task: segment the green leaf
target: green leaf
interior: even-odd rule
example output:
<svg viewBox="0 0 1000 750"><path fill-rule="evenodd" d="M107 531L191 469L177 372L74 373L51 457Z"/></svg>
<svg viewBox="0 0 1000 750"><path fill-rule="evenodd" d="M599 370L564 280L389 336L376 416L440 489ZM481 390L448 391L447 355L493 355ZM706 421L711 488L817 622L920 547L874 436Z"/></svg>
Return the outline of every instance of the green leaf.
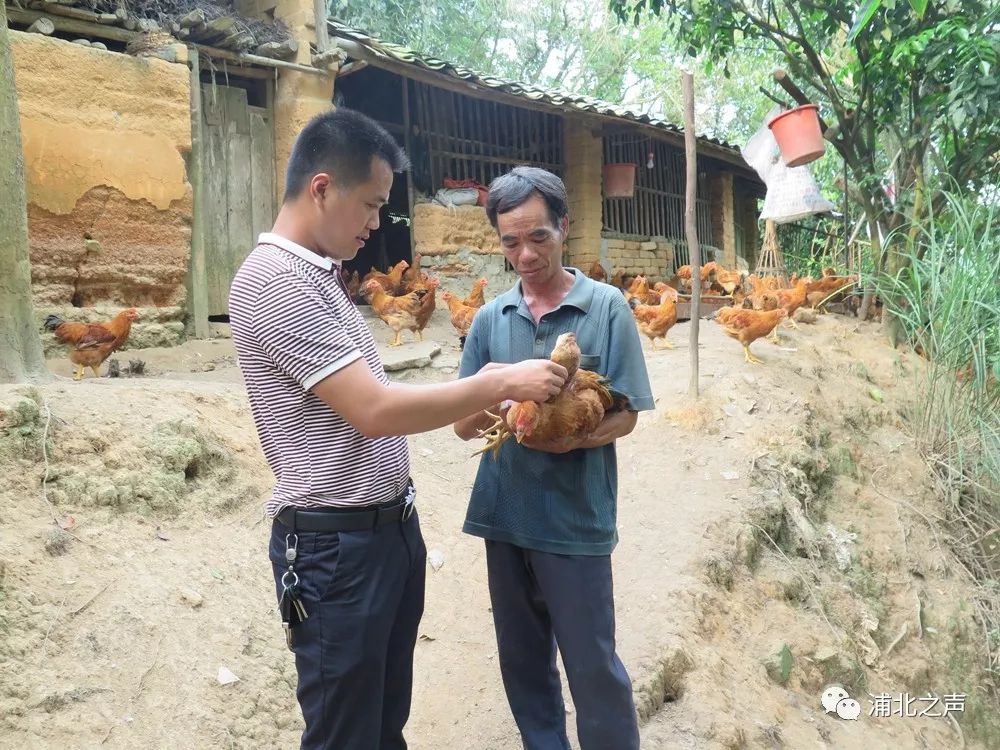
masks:
<svg viewBox="0 0 1000 750"><path fill-rule="evenodd" d="M922 19L926 11L928 0L909 0L911 6L917 16L918 19Z"/></svg>
<svg viewBox="0 0 1000 750"><path fill-rule="evenodd" d="M872 399L880 404L884 401L884 397L880 389L873 387L869 389L869 394Z"/></svg>
<svg viewBox="0 0 1000 750"><path fill-rule="evenodd" d="M848 36L848 42L853 42L857 35L868 26L875 14L882 5L882 0L867 0L866 4L863 8L854 26L851 30Z"/></svg>

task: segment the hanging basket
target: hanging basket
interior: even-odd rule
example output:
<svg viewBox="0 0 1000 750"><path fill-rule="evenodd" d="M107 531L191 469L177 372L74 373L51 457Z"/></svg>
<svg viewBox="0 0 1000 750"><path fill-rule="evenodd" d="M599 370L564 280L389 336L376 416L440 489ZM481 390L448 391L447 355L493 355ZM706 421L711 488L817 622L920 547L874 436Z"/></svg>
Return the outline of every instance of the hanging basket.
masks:
<svg viewBox="0 0 1000 750"><path fill-rule="evenodd" d="M605 198L631 198L634 194L636 163L610 163L603 165L603 189Z"/></svg>
<svg viewBox="0 0 1000 750"><path fill-rule="evenodd" d="M821 157L825 151L825 146L819 123L818 106L814 104L806 104L787 111L772 119L768 124L776 140L783 159L788 167L797 167L811 162Z"/></svg>

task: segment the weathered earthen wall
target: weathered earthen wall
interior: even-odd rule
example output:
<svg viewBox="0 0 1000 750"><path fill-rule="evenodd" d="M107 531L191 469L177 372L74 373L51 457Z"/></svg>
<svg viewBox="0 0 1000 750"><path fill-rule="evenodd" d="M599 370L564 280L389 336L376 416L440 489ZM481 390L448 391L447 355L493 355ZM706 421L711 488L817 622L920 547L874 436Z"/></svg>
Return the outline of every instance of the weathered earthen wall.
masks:
<svg viewBox="0 0 1000 750"><path fill-rule="evenodd" d="M600 260L610 279L619 268L631 276L642 274L653 280L667 280L674 274L674 245L670 241L662 239L645 241L637 241L609 238L602 240L600 245L601 253ZM579 266L585 270L589 269L590 264Z"/></svg>
<svg viewBox="0 0 1000 750"><path fill-rule="evenodd" d="M192 194L187 178L185 158L191 149L189 75L185 65L98 50L35 34L11 33L25 160L34 300L39 317L80 307L167 307L181 311L185 297L184 280L189 259ZM154 343L173 343L172 336ZM162 318L162 312L142 317Z"/></svg>
<svg viewBox="0 0 1000 750"><path fill-rule="evenodd" d="M415 204L412 227L416 253L423 255L421 265L425 270L444 279L454 279L459 287L471 283L472 279L484 277L489 281L488 288L492 294L500 293L515 282L517 277L507 269L496 231L489 223L483 208L478 206L462 206L451 208L431 203Z"/></svg>

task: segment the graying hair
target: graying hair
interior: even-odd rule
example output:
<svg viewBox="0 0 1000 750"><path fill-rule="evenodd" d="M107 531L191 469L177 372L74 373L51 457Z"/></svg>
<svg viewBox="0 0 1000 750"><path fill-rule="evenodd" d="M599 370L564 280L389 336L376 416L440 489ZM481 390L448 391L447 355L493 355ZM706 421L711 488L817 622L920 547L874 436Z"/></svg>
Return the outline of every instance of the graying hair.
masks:
<svg viewBox="0 0 1000 750"><path fill-rule="evenodd" d="M568 205L566 189L562 180L556 175L544 169L525 166L520 166L492 181L486 203L486 213L492 227L497 229L497 216L508 212L522 205L536 193L544 199L554 226L559 227L563 218L568 215Z"/></svg>

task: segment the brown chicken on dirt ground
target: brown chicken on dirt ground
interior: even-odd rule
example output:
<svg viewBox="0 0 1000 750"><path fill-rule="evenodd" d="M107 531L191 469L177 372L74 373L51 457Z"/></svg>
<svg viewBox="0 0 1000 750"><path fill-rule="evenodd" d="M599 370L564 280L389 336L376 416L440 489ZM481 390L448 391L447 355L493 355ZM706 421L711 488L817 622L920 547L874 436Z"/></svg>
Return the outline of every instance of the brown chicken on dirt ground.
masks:
<svg viewBox="0 0 1000 750"><path fill-rule="evenodd" d="M476 308L482 307L485 303L484 289L488 282L486 278L481 278L474 282L473 286L469 294L462 302L465 306Z"/></svg>
<svg viewBox="0 0 1000 750"><path fill-rule="evenodd" d="M56 339L73 347L69 355L70 361L75 365L74 380L82 379L85 367L90 367L96 377L100 377L99 368L108 356L122 346L129 338L132 322L138 318L138 311L134 308L127 308L106 323L85 323L63 321L58 315L49 315L44 322L45 328L53 332Z"/></svg>
<svg viewBox="0 0 1000 750"><path fill-rule="evenodd" d="M663 338L665 343L663 348L670 349L676 348L667 338L667 331L677 323L677 292L668 286L660 294L659 305L647 305L639 304L636 297L629 302L640 331L651 340L653 351L657 350L656 342L657 338Z"/></svg>
<svg viewBox="0 0 1000 750"><path fill-rule="evenodd" d="M409 265L408 261L401 260L386 273L374 270L369 271L362 279L362 290L366 289L369 281L377 281L384 291L392 295L400 294L403 290L402 277Z"/></svg>
<svg viewBox="0 0 1000 750"><path fill-rule="evenodd" d="M426 327L436 307L435 291L439 284L439 279L434 277L429 277L424 281L419 283L414 291L424 290L426 293L421 300L415 317L417 326L412 331L417 334L419 340L423 341L422 332Z"/></svg>
<svg viewBox="0 0 1000 750"><path fill-rule="evenodd" d="M401 279L401 285L405 293L413 291L421 284L426 282L429 277L426 273L421 270L421 264L422 254L414 254L413 262L403 273Z"/></svg>
<svg viewBox="0 0 1000 750"><path fill-rule="evenodd" d="M604 377L591 371L579 369L581 353L574 333L570 332L559 336L550 358L565 367L570 374L559 394L543 403L530 401L516 402L502 415L488 414L496 421L490 428L480 431L480 436L487 439L487 444L475 454L491 452L494 458L498 457L502 445L513 435L519 444L529 447L553 443L562 440L577 440L587 437L601 424L606 413L627 408L627 399L611 391Z"/></svg>
<svg viewBox="0 0 1000 750"><path fill-rule="evenodd" d="M628 281L624 269L616 269L609 284L625 292L631 280Z"/></svg>
<svg viewBox="0 0 1000 750"><path fill-rule="evenodd" d="M765 299L769 297L773 299L774 306L765 305L765 309L783 308L787 312L788 322L793 328L798 329L797 325L792 317L797 309L805 304L809 282L801 278L792 289L779 289L765 294ZM775 328L772 336L772 340L777 340L777 328Z"/></svg>
<svg viewBox="0 0 1000 750"><path fill-rule="evenodd" d="M448 291L443 291L442 296L448 306L451 323L459 334L460 344L460 348L464 349L464 345L466 338L475 316L479 308L471 307L467 306L452 293Z"/></svg>
<svg viewBox="0 0 1000 750"><path fill-rule="evenodd" d="M749 363L764 364L762 360L758 359L750 352L749 345L760 338L764 338L774 330L781 320L787 317L788 313L784 308L780 307L776 309L764 311L727 307L719 310L715 316L715 320L727 335L737 340L742 344L745 354L745 361Z"/></svg>
<svg viewBox="0 0 1000 750"><path fill-rule="evenodd" d="M645 276L640 274L634 277L624 292L626 302L630 303L633 298L637 298L640 304L646 304L650 292L648 282Z"/></svg>
<svg viewBox="0 0 1000 750"><path fill-rule="evenodd" d="M396 297L387 293L377 279L371 279L363 285L363 289L368 297L372 308L379 318L395 331L395 337L390 346L401 346L401 331L405 329L413 331L418 327L416 317L420 307L421 299L427 294L427 290L420 290Z"/></svg>
<svg viewBox="0 0 1000 750"><path fill-rule="evenodd" d="M588 271L587 276L595 281L606 282L608 277L606 272L599 260L595 260Z"/></svg>

